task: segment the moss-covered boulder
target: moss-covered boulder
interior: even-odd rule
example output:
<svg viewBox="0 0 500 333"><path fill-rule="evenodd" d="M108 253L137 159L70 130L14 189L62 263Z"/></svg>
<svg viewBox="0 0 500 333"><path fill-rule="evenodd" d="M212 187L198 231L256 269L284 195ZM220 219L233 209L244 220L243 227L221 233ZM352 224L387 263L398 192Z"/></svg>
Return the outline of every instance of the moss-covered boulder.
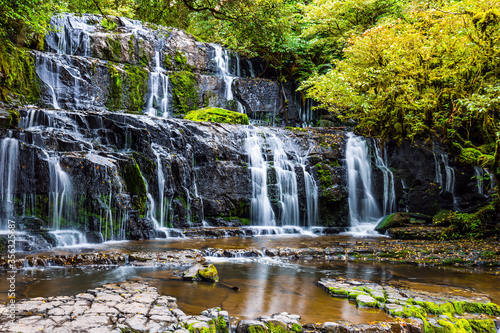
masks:
<svg viewBox="0 0 500 333"><path fill-rule="evenodd" d="M187 281L200 281L200 280L212 282L218 282L219 278L217 270L213 264L206 266L200 264L196 264L184 272L182 274L183 279Z"/></svg>
<svg viewBox="0 0 500 333"><path fill-rule="evenodd" d="M185 119L196 121L207 121L221 123L226 123L247 125L249 124L249 120L247 115L242 113L226 110L221 108L215 108L207 107L209 108L198 109L200 110L191 111L186 115Z"/></svg>
<svg viewBox="0 0 500 333"><path fill-rule="evenodd" d="M205 281L214 282L218 282L219 278L218 273L216 267L212 264L211 264L206 267L204 267L198 271L198 274L201 279Z"/></svg>
<svg viewBox="0 0 500 333"><path fill-rule="evenodd" d="M409 222L409 217L398 212L387 216L382 219L375 228L375 231L377 231L381 233L385 233L388 229L398 227L400 227Z"/></svg>

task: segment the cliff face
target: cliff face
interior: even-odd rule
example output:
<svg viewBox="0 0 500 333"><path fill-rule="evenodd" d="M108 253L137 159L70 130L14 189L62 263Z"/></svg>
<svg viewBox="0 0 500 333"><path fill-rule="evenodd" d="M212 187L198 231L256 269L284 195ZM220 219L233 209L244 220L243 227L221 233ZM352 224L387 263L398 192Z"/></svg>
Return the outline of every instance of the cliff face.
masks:
<svg viewBox="0 0 500 333"><path fill-rule="evenodd" d="M190 122L179 118L187 111L206 106L222 107L247 113L254 124L296 125L313 120L309 102L303 103L290 84L282 86L260 60L243 58L214 44L200 43L180 30L149 26L122 18L114 18L113 30L105 30L99 16L66 14L52 18L53 31L47 35L44 52L33 51L40 90L38 105L29 107L0 106L0 148L1 228L7 228L7 220L16 220L20 229L38 237L26 240L25 246L63 245L82 241L84 235L89 242L122 239L143 239L169 236L168 227L183 228L208 224L214 226L328 226L341 231L349 225L348 172L346 168L346 133L326 128L288 130L280 128ZM488 182L479 183L471 177L483 171L456 165L439 147L433 151L423 145L387 145L383 151L376 149L377 142L368 140L366 160L373 174L373 193L354 185L350 190L361 198L370 197L384 205L383 212L406 211L434 214L441 209L463 210L488 201Z"/></svg>
<svg viewBox="0 0 500 333"><path fill-rule="evenodd" d="M288 102L287 96L295 96L290 87L283 86L274 79L274 72L266 67L265 63L258 59L246 59L215 44L201 43L181 30L156 27L124 18L114 18L111 31L106 29L111 24L104 24L100 16L63 14L52 18L51 23L55 30L46 36L45 52L34 52L38 75L42 82L41 105L48 107L75 110L94 110L125 111L133 113L146 113L159 116L183 114L190 110L210 105L247 113L251 119L262 120L266 123L294 126L303 122L301 113L312 112L302 107L300 98Z"/></svg>

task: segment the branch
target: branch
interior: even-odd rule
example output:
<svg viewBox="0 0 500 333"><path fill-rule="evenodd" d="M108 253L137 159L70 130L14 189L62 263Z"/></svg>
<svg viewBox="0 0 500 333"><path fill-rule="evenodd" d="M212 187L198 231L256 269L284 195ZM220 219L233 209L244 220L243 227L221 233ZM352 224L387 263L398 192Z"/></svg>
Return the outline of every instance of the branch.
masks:
<svg viewBox="0 0 500 333"><path fill-rule="evenodd" d="M185 4L187 8L193 11L200 12L204 11L208 11L215 17L213 18L224 20L222 19L234 20L237 18L211 7L210 6L198 7L193 6L191 2L188 0L182 0L184 4Z"/></svg>

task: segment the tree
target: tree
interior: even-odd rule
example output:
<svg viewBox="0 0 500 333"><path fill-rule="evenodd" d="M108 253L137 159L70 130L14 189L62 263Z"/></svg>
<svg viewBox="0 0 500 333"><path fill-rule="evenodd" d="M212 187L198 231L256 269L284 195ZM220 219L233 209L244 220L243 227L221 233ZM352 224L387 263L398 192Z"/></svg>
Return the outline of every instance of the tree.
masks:
<svg viewBox="0 0 500 333"><path fill-rule="evenodd" d="M473 2L467 0L438 8L423 9L417 7L407 15L405 19L383 24L364 32L362 36L353 36L347 41L349 45L345 50L344 59L334 62L335 68L324 75L317 74L303 84L303 89L308 88L308 96L317 100L324 107L339 114L342 118L353 118L358 121L358 131L378 136L385 140L392 139L399 141L405 138L413 139L417 136L434 134L440 137L459 153L464 148L476 149L479 153L471 163L488 167L498 174L498 151L500 103L499 96L500 80L500 15L497 9L498 1L483 1Z"/></svg>

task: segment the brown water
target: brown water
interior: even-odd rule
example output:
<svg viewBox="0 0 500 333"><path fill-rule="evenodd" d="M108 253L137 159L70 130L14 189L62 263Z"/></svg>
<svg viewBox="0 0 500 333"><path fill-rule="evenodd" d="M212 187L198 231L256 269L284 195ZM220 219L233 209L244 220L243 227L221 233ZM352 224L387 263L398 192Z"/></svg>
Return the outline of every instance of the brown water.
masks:
<svg viewBox="0 0 500 333"><path fill-rule="evenodd" d="M267 258L251 259L214 259L209 259L216 265L221 279L219 283L188 283L174 277L174 271L170 269L150 267L64 268L27 269L17 273L16 288L17 298L60 295L72 295L106 283L135 279L147 280L163 294L177 297L180 308L188 314L199 314L202 310L213 307L220 307L233 316L252 319L262 315L284 311L301 315L303 322L319 322L345 320L355 323L390 319L386 314L378 310L363 310L343 299L332 298L316 284L318 280L325 277L357 278L386 284L467 295L480 293L488 296L496 303L500 303L499 277L477 270L472 273L466 269L417 267L412 265L401 265L377 263L363 263L301 260L293 262L283 262ZM160 240L100 244L88 252L102 249L127 252L144 251L159 251L169 249L197 249L210 248L237 249L281 247L307 247L312 246L325 247L334 243L341 244L350 238L328 237L269 237L252 238ZM0 300L6 301L7 280L5 274L0 276ZM77 251L65 249L58 252ZM232 290L234 286L239 287L239 291Z"/></svg>

